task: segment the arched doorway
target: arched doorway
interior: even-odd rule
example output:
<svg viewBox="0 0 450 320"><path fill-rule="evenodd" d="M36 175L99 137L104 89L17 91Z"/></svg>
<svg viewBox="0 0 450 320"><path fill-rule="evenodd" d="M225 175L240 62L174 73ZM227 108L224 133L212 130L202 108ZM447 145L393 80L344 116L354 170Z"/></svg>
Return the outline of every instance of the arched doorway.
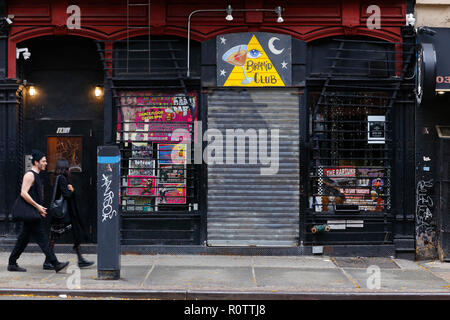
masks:
<svg viewBox="0 0 450 320"><path fill-rule="evenodd" d="M54 178L55 161L62 158L69 159L72 183L74 187L81 217L85 225L88 241L95 241L96 207L95 195L96 175L96 147L103 142L104 115L103 95L95 96L95 86L102 87L104 77L103 68L94 41L86 38L70 36L45 36L24 41L18 44L17 48L27 48L31 55L26 61L22 57L17 60L17 77L27 84L23 101L22 126L24 161L25 171L30 164L28 156L32 149L39 149L46 153L49 165L46 172L42 174L44 185L44 205L48 208L52 193L51 183ZM63 241L71 242L71 235L67 235ZM31 94L31 87L35 88L35 95Z"/></svg>

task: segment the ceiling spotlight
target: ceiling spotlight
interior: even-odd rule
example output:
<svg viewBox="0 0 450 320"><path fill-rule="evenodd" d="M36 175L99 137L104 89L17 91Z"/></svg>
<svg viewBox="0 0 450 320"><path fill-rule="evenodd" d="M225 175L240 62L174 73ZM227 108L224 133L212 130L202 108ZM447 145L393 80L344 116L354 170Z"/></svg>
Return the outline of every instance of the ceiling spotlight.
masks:
<svg viewBox="0 0 450 320"><path fill-rule="evenodd" d="M438 91L438 94L442 95L445 94L445 91Z"/></svg>
<svg viewBox="0 0 450 320"><path fill-rule="evenodd" d="M284 21L284 20L281 15L283 10L282 7L278 6L275 8L275 12L278 16L277 21L279 23L283 23Z"/></svg>
<svg viewBox="0 0 450 320"><path fill-rule="evenodd" d="M228 5L226 9L226 11L227 15L225 19L228 21L232 21L233 20L232 11L233 10L231 6L232 5Z"/></svg>

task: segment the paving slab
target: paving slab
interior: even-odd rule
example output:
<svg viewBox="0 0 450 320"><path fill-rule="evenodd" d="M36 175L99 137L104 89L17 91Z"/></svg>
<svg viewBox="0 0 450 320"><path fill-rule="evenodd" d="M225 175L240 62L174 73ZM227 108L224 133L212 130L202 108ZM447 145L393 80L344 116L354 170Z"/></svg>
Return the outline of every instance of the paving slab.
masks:
<svg viewBox="0 0 450 320"><path fill-rule="evenodd" d="M449 284L443 279L436 276L430 272L425 272L422 270L392 270L380 269L380 273L381 285L379 290L392 291L424 292L433 291L446 291ZM344 268L345 272L355 281L361 289L367 289L372 290L371 286L375 283L370 279L374 274L362 269L352 268Z"/></svg>
<svg viewBox="0 0 450 320"><path fill-rule="evenodd" d="M157 260L157 265L162 266L190 266L213 267L247 267L251 265L252 257L246 256L209 256L175 255L160 255L156 258Z"/></svg>
<svg viewBox="0 0 450 320"><path fill-rule="evenodd" d="M278 257L274 256L266 257L255 256L253 259L253 263L254 267L263 267L286 268L303 268L326 269L332 269L336 268L335 264L333 263L331 259L324 257Z"/></svg>
<svg viewBox="0 0 450 320"><path fill-rule="evenodd" d="M346 290L350 290L355 289L354 284L346 278L342 272L336 268L330 269L320 269L304 268L300 269L288 268L280 268L276 267L272 268L255 268L255 276L258 288L262 288L293 291L291 290L309 291L314 290L321 291L325 290L329 291Z"/></svg>
<svg viewBox="0 0 450 320"><path fill-rule="evenodd" d="M252 271L250 267L220 267L190 266L181 266L177 267L171 266L161 266L157 265L143 285L148 288L160 287L164 286L175 289L185 288L188 289L213 289L217 290L232 289L236 289L240 290L247 289L254 289L256 286L253 280Z"/></svg>

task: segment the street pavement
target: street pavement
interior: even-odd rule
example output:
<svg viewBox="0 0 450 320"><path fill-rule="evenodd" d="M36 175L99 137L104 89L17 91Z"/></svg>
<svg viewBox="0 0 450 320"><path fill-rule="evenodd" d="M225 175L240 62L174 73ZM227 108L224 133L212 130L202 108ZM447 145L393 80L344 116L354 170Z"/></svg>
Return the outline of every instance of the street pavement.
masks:
<svg viewBox="0 0 450 320"><path fill-rule="evenodd" d="M183 300L236 299L281 299L285 300L308 299L428 299L450 299L450 263L435 261L413 261L390 258L338 257L322 256L236 256L214 255L121 255L120 280L97 280L97 265L84 269L78 269L75 254L57 254L59 261L70 261L70 265L65 271L58 273L41 269L45 256L41 253L24 252L18 261L19 266L26 268L27 272L7 272L8 252L0 252L0 299L13 295L26 297L33 296L66 298L89 297L136 299L168 299ZM85 254L88 260L97 261L96 254Z"/></svg>

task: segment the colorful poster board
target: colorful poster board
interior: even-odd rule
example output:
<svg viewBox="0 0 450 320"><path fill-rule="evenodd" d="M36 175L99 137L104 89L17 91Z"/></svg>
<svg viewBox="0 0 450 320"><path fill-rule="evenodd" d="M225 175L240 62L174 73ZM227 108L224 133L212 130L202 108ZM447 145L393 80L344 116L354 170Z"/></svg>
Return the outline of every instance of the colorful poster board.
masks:
<svg viewBox="0 0 450 320"><path fill-rule="evenodd" d="M384 210L386 196L385 183L385 168L363 168L347 166L340 166L331 168L324 168L322 176L318 178L319 182L322 187L322 195L316 197L316 211L328 211L333 210L333 205L356 205L360 211L380 211Z"/></svg>
<svg viewBox="0 0 450 320"><path fill-rule="evenodd" d="M186 164L187 160L186 156L187 148L186 144L158 144L158 164Z"/></svg>
<svg viewBox="0 0 450 320"><path fill-rule="evenodd" d="M157 204L186 204L186 184L166 183L168 184L162 184L158 185L158 189Z"/></svg>
<svg viewBox="0 0 450 320"><path fill-rule="evenodd" d="M159 167L158 183L185 183L185 173L186 169L184 165L174 164L161 164Z"/></svg>
<svg viewBox="0 0 450 320"><path fill-rule="evenodd" d="M156 176L130 176L130 174L127 178L127 184L126 195L131 196L156 196Z"/></svg>
<svg viewBox="0 0 450 320"><path fill-rule="evenodd" d="M143 159L130 159L129 162L129 171L128 175L131 176L155 176L155 160Z"/></svg>
<svg viewBox="0 0 450 320"><path fill-rule="evenodd" d="M188 97L180 94L174 94L172 95L149 92L123 91L125 92L119 92L121 109L118 110L117 133L117 140L119 141L123 138L124 141L134 142L137 146L140 141L160 143L169 142L190 142L192 139L193 125L193 121L197 120L197 97L196 93L188 93ZM176 129L186 130L184 135L176 136L173 134Z"/></svg>

